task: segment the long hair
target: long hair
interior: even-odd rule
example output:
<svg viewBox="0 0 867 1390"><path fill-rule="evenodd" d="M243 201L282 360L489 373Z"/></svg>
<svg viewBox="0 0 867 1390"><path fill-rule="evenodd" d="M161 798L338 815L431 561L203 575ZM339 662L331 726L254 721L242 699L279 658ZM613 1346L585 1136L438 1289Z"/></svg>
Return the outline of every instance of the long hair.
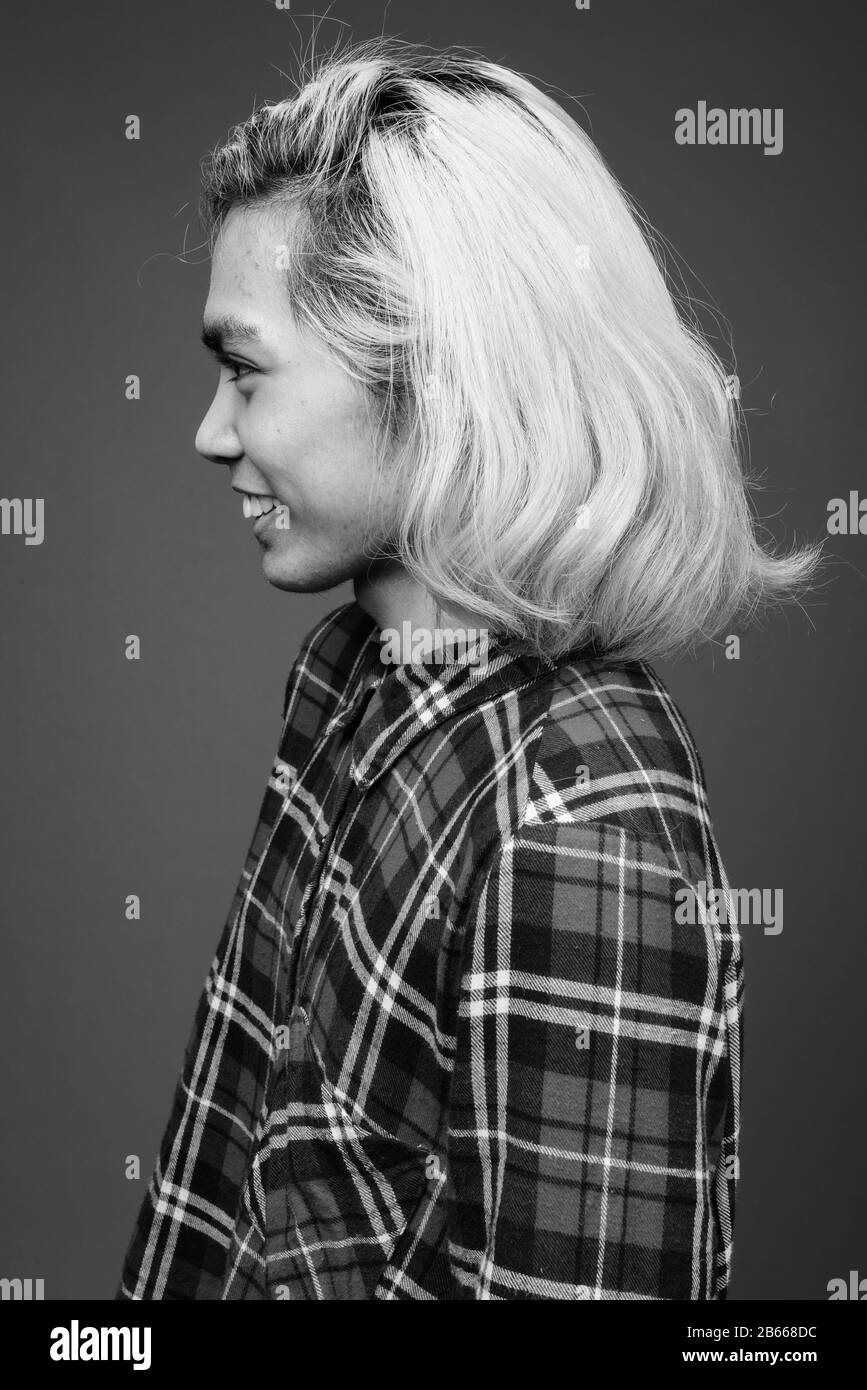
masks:
<svg viewBox="0 0 867 1390"><path fill-rule="evenodd" d="M202 216L211 244L229 210L265 206L294 231L286 265L287 304L370 393L381 467L387 458L400 506L394 554L441 606L468 609L500 636L554 659L587 641L623 659L658 659L690 648L806 587L820 559L819 545L775 556L759 541L742 460L740 408L727 371L695 323L678 308L653 231L614 177L590 138L560 105L519 74L457 49L439 50L378 38L321 59L289 99L260 106L203 164Z"/></svg>

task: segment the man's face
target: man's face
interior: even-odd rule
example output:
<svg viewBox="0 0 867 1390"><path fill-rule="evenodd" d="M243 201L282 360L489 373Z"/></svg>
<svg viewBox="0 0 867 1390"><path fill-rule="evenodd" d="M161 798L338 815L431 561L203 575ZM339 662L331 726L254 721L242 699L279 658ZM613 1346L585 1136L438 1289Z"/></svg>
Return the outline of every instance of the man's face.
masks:
<svg viewBox="0 0 867 1390"><path fill-rule="evenodd" d="M248 521L261 547L265 577L280 589L318 592L369 572L369 545L393 534L394 493L375 465L373 430L365 391L309 331L293 322L283 272L278 267L279 247L292 233L266 210L231 211L223 224L214 252L209 293L204 314L204 333L221 366L216 395L198 431L194 446L203 457L228 466L230 484L237 492L263 499L246 505L254 514ZM257 519L256 512L274 503L280 505ZM238 515L242 517L242 495L238 496Z"/></svg>

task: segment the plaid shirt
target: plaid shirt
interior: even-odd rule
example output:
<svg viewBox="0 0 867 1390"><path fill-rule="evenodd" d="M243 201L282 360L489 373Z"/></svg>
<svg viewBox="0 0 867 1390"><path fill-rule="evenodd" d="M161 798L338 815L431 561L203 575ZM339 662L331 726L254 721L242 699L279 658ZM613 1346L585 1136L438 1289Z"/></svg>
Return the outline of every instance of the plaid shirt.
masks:
<svg viewBox="0 0 867 1390"><path fill-rule="evenodd" d="M702 765L682 716L648 664L606 661L584 648L555 664L491 642L486 666L464 660L383 667L378 626L355 602L330 613L307 638L289 676L281 742L233 906L201 997L169 1120L128 1252L116 1299L725 1299L730 1274L738 1147L742 980L739 930L699 908L699 925L677 925L674 895L687 884L729 890L708 816Z"/></svg>

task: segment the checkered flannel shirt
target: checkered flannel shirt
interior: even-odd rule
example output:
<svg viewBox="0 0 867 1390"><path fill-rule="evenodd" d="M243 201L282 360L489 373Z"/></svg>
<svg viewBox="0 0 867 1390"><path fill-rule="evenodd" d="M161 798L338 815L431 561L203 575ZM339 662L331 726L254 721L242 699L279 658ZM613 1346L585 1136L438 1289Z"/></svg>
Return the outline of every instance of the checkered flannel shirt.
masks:
<svg viewBox="0 0 867 1390"><path fill-rule="evenodd" d="M740 936L733 922L677 925L675 894L686 885L729 890L709 819L702 765L682 715L648 664L610 662L584 647L555 664L491 642L486 666L465 660L382 665L379 628L355 602L330 613L307 638L289 676L281 742L232 909L200 999L169 1121L129 1247L116 1299L722 1299L729 1283L737 1174L742 983Z"/></svg>

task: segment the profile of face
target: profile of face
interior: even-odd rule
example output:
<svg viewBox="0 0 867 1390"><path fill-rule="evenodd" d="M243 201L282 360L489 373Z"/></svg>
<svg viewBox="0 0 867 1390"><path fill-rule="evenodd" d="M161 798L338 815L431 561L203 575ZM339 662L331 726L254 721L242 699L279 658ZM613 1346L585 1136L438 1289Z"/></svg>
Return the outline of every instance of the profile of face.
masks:
<svg viewBox="0 0 867 1390"><path fill-rule="evenodd" d="M366 392L322 342L293 318L279 248L287 245L292 232L270 210L255 207L230 211L222 226L214 250L202 337L219 364L220 376L214 399L196 434L195 447L205 459L228 466L230 486L238 493L238 515L247 517L261 550L264 576L278 589L315 593L370 574L371 548L393 535L395 499L386 472L376 468L373 425Z"/></svg>

